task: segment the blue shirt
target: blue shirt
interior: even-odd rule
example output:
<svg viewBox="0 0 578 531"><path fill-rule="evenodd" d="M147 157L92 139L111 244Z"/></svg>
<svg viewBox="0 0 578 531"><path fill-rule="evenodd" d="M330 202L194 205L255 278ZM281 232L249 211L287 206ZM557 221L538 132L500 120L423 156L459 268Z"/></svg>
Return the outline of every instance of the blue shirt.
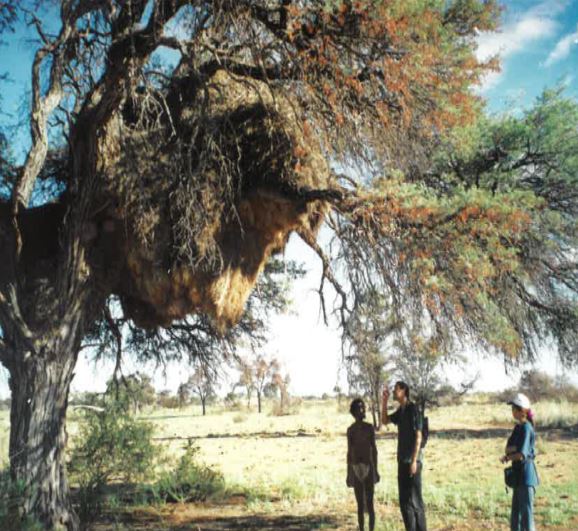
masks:
<svg viewBox="0 0 578 531"><path fill-rule="evenodd" d="M507 446L512 446L516 448L516 452L521 453L525 457L523 461L512 462L512 466L520 472L520 484L527 486L537 486L539 483L536 467L534 462L535 454L535 432L531 422L524 422L515 426L513 431L508 440Z"/></svg>

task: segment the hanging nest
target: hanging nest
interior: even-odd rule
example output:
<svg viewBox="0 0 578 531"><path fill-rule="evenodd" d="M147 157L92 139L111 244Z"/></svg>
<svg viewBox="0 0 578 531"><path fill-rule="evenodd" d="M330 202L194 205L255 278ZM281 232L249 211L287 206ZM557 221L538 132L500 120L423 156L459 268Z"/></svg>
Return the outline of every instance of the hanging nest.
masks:
<svg viewBox="0 0 578 531"><path fill-rule="evenodd" d="M165 93L146 91L129 101L103 146L101 174L107 176L106 192L103 197L107 218L113 218L111 231L122 235L120 276L112 291L119 295L126 315L143 327L163 326L194 312L207 313L222 328L239 320L249 294L270 255L283 249L292 231L317 232L327 208L323 201L311 198L307 191L328 189L329 169L320 145L304 133L302 125L290 102L276 97L274 89L262 82L248 81L220 70L204 81L184 70Z"/></svg>

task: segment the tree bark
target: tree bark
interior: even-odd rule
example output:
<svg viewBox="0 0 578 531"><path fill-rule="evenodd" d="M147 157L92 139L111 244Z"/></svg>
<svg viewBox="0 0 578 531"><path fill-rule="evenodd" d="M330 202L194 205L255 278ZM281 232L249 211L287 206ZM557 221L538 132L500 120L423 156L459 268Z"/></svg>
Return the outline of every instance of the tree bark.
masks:
<svg viewBox="0 0 578 531"><path fill-rule="evenodd" d="M257 392L258 406L258 413L261 413L261 392Z"/></svg>
<svg viewBox="0 0 578 531"><path fill-rule="evenodd" d="M45 341L39 355L32 355L28 352L20 352L9 365L11 395L10 467L12 480L24 488L24 496L16 502L20 519L30 518L35 519L46 529L63 529L76 531L79 527L79 521L72 508L70 500L65 461L65 449L67 438L65 424L70 386L79 348L79 341L74 332L63 327L54 331L54 336Z"/></svg>
<svg viewBox="0 0 578 531"><path fill-rule="evenodd" d="M202 405L202 415L205 416L206 414L206 401L205 399L201 399Z"/></svg>

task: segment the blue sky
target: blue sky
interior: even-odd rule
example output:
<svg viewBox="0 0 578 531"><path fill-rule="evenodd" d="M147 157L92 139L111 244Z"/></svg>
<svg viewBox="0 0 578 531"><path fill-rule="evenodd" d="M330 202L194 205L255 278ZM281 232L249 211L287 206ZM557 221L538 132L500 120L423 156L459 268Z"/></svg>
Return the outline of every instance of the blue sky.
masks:
<svg viewBox="0 0 578 531"><path fill-rule="evenodd" d="M504 8L502 28L499 32L479 35L478 55L484 59L498 53L502 59L502 71L498 74L490 74L479 92L487 99L489 111L498 112L514 108L518 109L530 105L544 88L563 82L567 87L567 94L578 98L578 0L509 0L502 2ZM0 116L0 126L16 126L27 103L30 91L30 66L33 58L35 31L21 22L13 34L5 34L6 45L0 47L0 73L7 72L11 81L0 86L3 112ZM14 153L22 160L27 144L28 132L25 126L15 132L17 140ZM49 16L42 16L52 31L57 29L56 19Z"/></svg>
<svg viewBox="0 0 578 531"><path fill-rule="evenodd" d="M508 0L504 5L503 21L501 31L479 36L478 57L486 58L497 53L502 59L502 71L496 75L490 75L482 88L482 94L487 98L490 109L494 111L509 109L513 105L517 107L528 106L545 88L561 82L567 85L567 93L578 98L578 0Z"/></svg>
<svg viewBox="0 0 578 531"><path fill-rule="evenodd" d="M503 24L500 32L479 35L478 56L485 58L498 53L502 58L502 72L488 76L479 91L488 100L488 109L492 112L518 110L529 105L546 87L561 83L567 85L567 94L578 98L578 0L509 0L504 3ZM318 300L314 290L318 288L320 265L311 251L292 237L286 252L287 258L304 262L311 271L293 289L294 310L291 315L276 317L273 322L272 339L266 351L280 358L291 375L293 392L300 394L318 394L331 391L340 375L340 343L338 330L324 327L319 320ZM35 35L30 29L21 24L15 34L4 36L9 45L0 47L0 72L8 72L12 82L0 86L3 113L0 117L0 126L12 126L17 123L20 110L28 98L30 68L33 56L33 47L29 42ZM514 384L520 375L516 372L507 375L500 360L490 359L482 354L470 353L481 376L478 389L500 389ZM81 356L72 390L92 389L101 391L113 368L105 364L95 368ZM155 372L156 387L175 389L188 375L188 367L175 365L168 367L166 375ZM22 160L28 133L25 127L13 132L16 155ZM539 367L553 374L559 369L552 352L544 351ZM0 381L0 395L7 395L7 389L5 382ZM456 383L464 376L457 372L449 375Z"/></svg>

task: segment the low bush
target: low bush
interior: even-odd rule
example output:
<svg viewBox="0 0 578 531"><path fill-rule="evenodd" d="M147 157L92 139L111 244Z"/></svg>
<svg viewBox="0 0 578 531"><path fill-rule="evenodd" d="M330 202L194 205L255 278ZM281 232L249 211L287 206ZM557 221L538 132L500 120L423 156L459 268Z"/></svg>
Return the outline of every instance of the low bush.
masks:
<svg viewBox="0 0 578 531"><path fill-rule="evenodd" d="M533 405L533 409L536 417L536 426L538 430L544 429L569 428L578 425L578 410L575 404L564 400L555 401L551 400L549 401L541 401ZM511 412L509 408L502 408L499 415L494 415L492 421L497 424L509 423L513 422Z"/></svg>
<svg viewBox="0 0 578 531"><path fill-rule="evenodd" d="M298 414L301 408L302 402L301 398L290 397L292 398L287 397L284 401L278 401L274 402L271 412L271 416L281 416L294 415Z"/></svg>
<svg viewBox="0 0 578 531"><path fill-rule="evenodd" d="M105 487L112 482L121 482L128 483L149 480L154 473L155 463L159 456L159 447L153 443L152 438L154 428L153 424L138 420L124 407L115 402L109 402L101 412L87 410L80 424L79 434L75 438L69 466L71 483L78 485L77 503L79 516L83 522L92 520L100 513L105 502Z"/></svg>
<svg viewBox="0 0 578 531"><path fill-rule="evenodd" d="M241 400L239 396L233 392L229 392L224 399L224 406L227 411L240 411L243 407Z"/></svg>
<svg viewBox="0 0 578 531"><path fill-rule="evenodd" d="M565 401L573 403L578 403L578 388L565 378L554 378L542 371L532 369L524 372L521 376L517 386L509 388L495 394L496 401L501 402L505 402L511 399L516 393L521 392L527 395L532 402L543 401Z"/></svg>
<svg viewBox="0 0 578 531"><path fill-rule="evenodd" d="M173 469L162 473L152 488L153 492L153 498L161 502L183 502L203 501L224 491L225 483L222 474L205 465L198 462L199 447L189 441L183 454Z"/></svg>
<svg viewBox="0 0 578 531"><path fill-rule="evenodd" d="M234 423L242 423L246 421L247 421L248 417L245 413L238 413L234 415L232 419Z"/></svg>

